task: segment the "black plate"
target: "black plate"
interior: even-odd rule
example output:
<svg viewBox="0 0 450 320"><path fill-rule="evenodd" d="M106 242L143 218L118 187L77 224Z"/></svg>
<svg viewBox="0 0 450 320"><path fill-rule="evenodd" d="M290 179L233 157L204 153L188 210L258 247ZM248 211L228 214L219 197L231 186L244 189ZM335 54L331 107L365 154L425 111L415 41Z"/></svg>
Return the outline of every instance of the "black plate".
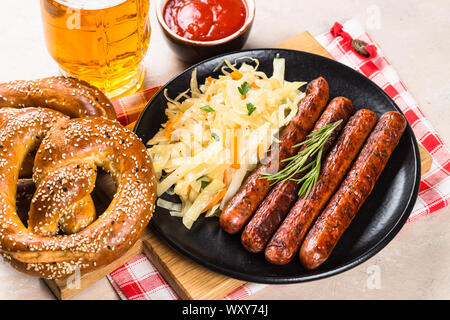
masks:
<svg viewBox="0 0 450 320"><path fill-rule="evenodd" d="M417 143L409 124L403 136L371 194L341 239L330 257L324 264L314 271L308 271L302 268L298 259L284 266L275 266L266 261L263 254L253 254L246 251L240 243L240 235L230 235L222 231L216 218L198 218L190 231L184 227L180 218L172 217L165 209L157 208L150 225L176 250L208 268L231 277L247 281L266 283L292 283L313 280L330 276L349 269L367 260L383 248L399 231L406 221L416 201L420 179L420 161ZM225 58L231 61L241 57L253 57L260 61L259 69L271 75L273 70L272 61L277 54L286 59L286 80L309 81L322 75L328 82L330 89L330 99L336 96L344 96L351 99L356 109L368 108L374 111L379 118L383 113L393 110L400 111L394 102L375 84L364 76L350 68L333 60L316 55L298 51L274 49L258 49L233 53L206 60L182 72L166 84L149 103L137 123L135 131L146 143L159 129L161 124L167 120L164 111L167 105L162 91L167 88L169 97L173 97L188 88L193 67L197 68L199 84L203 82L208 75L216 76L220 71L213 71Z"/></svg>

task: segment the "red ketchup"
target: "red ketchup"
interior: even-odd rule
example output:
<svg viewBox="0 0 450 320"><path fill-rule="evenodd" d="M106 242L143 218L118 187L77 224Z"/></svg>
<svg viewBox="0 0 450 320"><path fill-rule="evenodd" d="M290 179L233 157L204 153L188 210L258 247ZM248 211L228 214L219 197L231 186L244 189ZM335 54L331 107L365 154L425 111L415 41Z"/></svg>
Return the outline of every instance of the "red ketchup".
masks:
<svg viewBox="0 0 450 320"><path fill-rule="evenodd" d="M164 9L164 19L169 28L181 37L191 40L200 41L211 41L221 39L231 35L240 29L245 23L247 16L247 4L242 0L168 0Z"/></svg>

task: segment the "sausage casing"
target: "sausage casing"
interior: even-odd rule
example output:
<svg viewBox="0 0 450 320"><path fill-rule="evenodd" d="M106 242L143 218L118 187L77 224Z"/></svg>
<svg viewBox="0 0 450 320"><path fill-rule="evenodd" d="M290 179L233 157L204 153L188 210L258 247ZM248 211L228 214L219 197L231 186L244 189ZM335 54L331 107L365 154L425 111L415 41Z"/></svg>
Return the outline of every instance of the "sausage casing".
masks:
<svg viewBox="0 0 450 320"><path fill-rule="evenodd" d="M406 127L406 121L403 115L397 112L393 111L384 114L380 119L374 130L369 137L360 154L340 187L314 225L307 235L301 247L299 256L302 264L308 269L314 269L321 265L329 256L343 234L372 190L376 182L397 145Z"/></svg>
<svg viewBox="0 0 450 320"><path fill-rule="evenodd" d="M269 242L266 248L265 253L266 260L274 264L286 264L292 260L309 228L314 221L323 209L345 176L377 121L375 113L367 109L363 109L356 112L350 119L344 128L332 150L329 153L322 166L322 170L316 184L306 198L302 197L296 202L285 219Z"/></svg>
<svg viewBox="0 0 450 320"><path fill-rule="evenodd" d="M282 131L280 135L279 142L272 145L270 153L257 167L244 182L239 190L234 196L226 205L219 218L220 224L224 231L233 234L238 232L251 217L271 188L271 184L269 180L260 178L265 174L275 173L286 165L282 160L293 156L299 149L292 147L303 141L307 135L312 129L316 121L324 109L329 97L329 88L325 78L319 77L308 84L305 97L299 102L297 114Z"/></svg>
<svg viewBox="0 0 450 320"><path fill-rule="evenodd" d="M263 250L267 242L276 230L276 229L298 197L297 196L300 186L296 181L286 180L276 184L263 201L245 228L241 236L241 242L246 249L251 252L259 252ZM341 130L345 125L354 110L352 102L348 99L344 97L335 97L328 105L315 125L313 130L319 129L329 124L342 120L341 124L333 131L333 133L325 144L323 150L323 154L326 155ZM303 175L301 174L294 177L296 179L300 179ZM305 165L309 163L313 159L309 159ZM306 148L303 145L301 149Z"/></svg>

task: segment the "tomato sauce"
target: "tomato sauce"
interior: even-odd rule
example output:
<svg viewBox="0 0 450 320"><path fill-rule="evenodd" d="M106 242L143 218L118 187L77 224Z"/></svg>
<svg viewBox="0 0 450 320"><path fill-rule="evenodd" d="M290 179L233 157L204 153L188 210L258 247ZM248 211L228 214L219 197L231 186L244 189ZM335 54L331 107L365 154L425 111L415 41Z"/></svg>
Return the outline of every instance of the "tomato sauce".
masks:
<svg viewBox="0 0 450 320"><path fill-rule="evenodd" d="M246 3L242 0L169 0L166 4L163 14L166 23L170 29L180 36L189 40L202 41L211 41L224 38L238 31L244 24L246 20L248 11Z"/></svg>

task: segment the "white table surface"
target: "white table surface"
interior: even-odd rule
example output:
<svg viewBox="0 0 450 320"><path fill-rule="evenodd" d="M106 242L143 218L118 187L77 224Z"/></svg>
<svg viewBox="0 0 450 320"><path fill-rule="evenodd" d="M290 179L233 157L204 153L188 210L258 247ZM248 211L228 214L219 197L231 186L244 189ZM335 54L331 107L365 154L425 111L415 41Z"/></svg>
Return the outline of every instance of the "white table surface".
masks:
<svg viewBox="0 0 450 320"><path fill-rule="evenodd" d="M348 19L355 18L368 28L369 32L387 56L435 129L439 132L446 145L450 146L450 97L449 62L450 42L448 35L450 28L450 2L446 0L423 1L419 0L386 1L346 0L337 1L257 0L256 19L246 48L270 47L304 30L317 34L328 30L334 21L344 22ZM258 299L450 299L450 207L407 224L386 248L368 261L349 271L333 277L313 282L290 285L268 286L251 297ZM28 79L52 75L57 72L57 67L46 51L42 30L39 1L33 0L1 0L0 5L0 29L1 33L0 58L0 82L16 79ZM144 83L146 87L164 83L186 66L175 58L162 37L152 6L151 10L153 31L149 51L145 59L148 72ZM54 298L42 281L18 272L0 260L0 299L50 299ZM78 295L75 299L119 299L109 283L105 278ZM379 271L379 286L372 286L370 274L375 269ZM378 12L380 20L378 25L371 23Z"/></svg>

